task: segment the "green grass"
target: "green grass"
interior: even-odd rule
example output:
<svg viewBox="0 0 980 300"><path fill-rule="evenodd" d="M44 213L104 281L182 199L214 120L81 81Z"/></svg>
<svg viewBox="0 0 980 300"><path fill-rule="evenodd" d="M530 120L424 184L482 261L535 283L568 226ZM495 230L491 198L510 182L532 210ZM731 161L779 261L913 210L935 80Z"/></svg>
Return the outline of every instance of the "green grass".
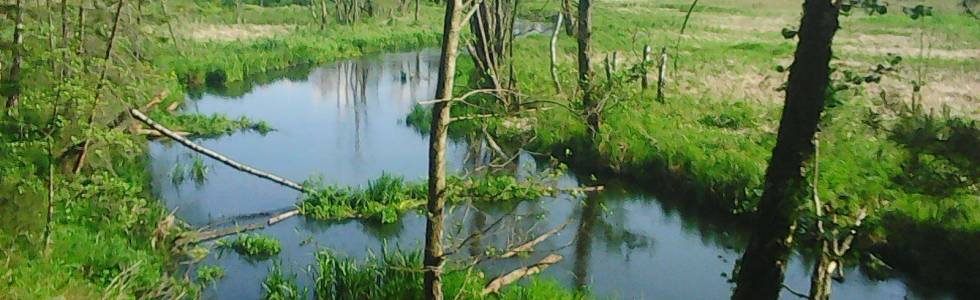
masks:
<svg viewBox="0 0 980 300"><path fill-rule="evenodd" d="M385 223L391 223L397 221L401 214L407 211L423 207L427 200L428 188L426 181L405 182L403 178L384 174L378 178L369 182L365 188L338 187L326 185L316 179L307 181L305 185L314 189L315 193L305 194L297 205L301 214L319 220L335 220L353 218L363 218ZM508 202L527 200L534 200L557 192L542 179L533 179L520 181L511 176L490 174L485 176L466 178L448 177L446 195L448 203L460 203L467 200L478 202L491 202L495 201Z"/></svg>
<svg viewBox="0 0 980 300"><path fill-rule="evenodd" d="M269 258L278 254L282 248L279 241L269 236L258 234L243 234L238 236L235 240L229 241L226 239L220 240L217 244L218 248L231 249L240 254L250 258L263 259Z"/></svg>
<svg viewBox="0 0 980 300"><path fill-rule="evenodd" d="M244 116L234 119L230 118L223 114L215 114L207 115L191 113L189 114L172 114L165 112L156 112L151 114L151 118L169 129L176 131L186 132L195 137L216 137L225 135L229 135L242 130L246 130L258 133L264 135L275 130L271 125L264 121L256 121Z"/></svg>
<svg viewBox="0 0 980 300"><path fill-rule="evenodd" d="M224 269L219 266L209 265L202 265L197 268L196 273L196 280L199 284L203 286L207 286L215 283L219 280L225 276Z"/></svg>
<svg viewBox="0 0 980 300"><path fill-rule="evenodd" d="M306 289L300 289L297 283L297 274L284 274L280 263L276 262L271 266L268 274L262 284L263 293L262 298L266 300L296 300L307 299L306 295L308 294Z"/></svg>
<svg viewBox="0 0 980 300"><path fill-rule="evenodd" d="M316 256L314 290L316 299L423 299L423 288L422 256L420 251L407 252L400 250L392 250L385 248L380 256L371 253L364 262L359 262L351 258L341 257L327 250L319 251ZM590 295L568 289L553 281L533 277L528 281L504 288L499 295L482 296L482 289L489 280L483 273L477 270L462 270L451 264L446 266L448 271L443 274L443 293L447 298L480 299L591 299Z"/></svg>

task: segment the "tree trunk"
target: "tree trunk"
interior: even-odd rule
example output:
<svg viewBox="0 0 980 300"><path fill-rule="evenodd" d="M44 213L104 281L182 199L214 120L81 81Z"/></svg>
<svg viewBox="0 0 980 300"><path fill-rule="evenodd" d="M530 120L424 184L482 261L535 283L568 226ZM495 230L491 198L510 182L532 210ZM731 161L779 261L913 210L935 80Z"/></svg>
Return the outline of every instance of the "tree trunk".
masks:
<svg viewBox="0 0 980 300"><path fill-rule="evenodd" d="M578 10L578 53L579 85L583 95L583 101L588 127L592 138L597 137L600 121L597 104L592 97L592 83L593 73L590 56L591 52L591 0L580 0Z"/></svg>
<svg viewBox="0 0 980 300"><path fill-rule="evenodd" d="M838 9L828 0L806 0L799 33L799 40L793 64L790 69L786 99L776 143L767 171L763 195L758 207L756 221L749 244L742 258L733 299L776 299L780 292L800 205L799 193L805 183L801 169L803 162L810 158L814 151L813 139L822 113L829 80L829 63L831 59L831 43L838 26Z"/></svg>
<svg viewBox="0 0 980 300"><path fill-rule="evenodd" d="M444 261L442 239L444 215L446 176L445 171L445 151L450 114L451 101L453 97L453 88L457 54L462 27L465 22L463 13L462 0L448 0L445 15L440 64L436 95L436 99L443 100L434 104L433 108L430 137L428 181L429 189L428 193L426 234L424 260L424 288L425 298L431 300L438 300L443 298L441 275Z"/></svg>
<svg viewBox="0 0 980 300"><path fill-rule="evenodd" d="M551 64L551 75L554 82L556 93L560 94L562 93L561 86L558 74L557 59L557 43L559 34L563 20L563 14L559 12L557 19L552 35L550 44Z"/></svg>
<svg viewBox="0 0 980 300"><path fill-rule="evenodd" d="M649 81L648 68L650 60L651 47L649 45L645 45L643 49L641 69L642 73L641 82L641 88L645 91L649 85Z"/></svg>
<svg viewBox="0 0 980 300"><path fill-rule="evenodd" d="M174 46L178 53L182 53L181 49L178 43L178 39L175 32L172 22L172 17L169 15L166 3L166 1L161 1L161 8L167 23L168 28L171 39Z"/></svg>
<svg viewBox="0 0 980 300"><path fill-rule="evenodd" d="M85 26L85 10L84 1L80 1L79 5L79 9L77 29L78 47L75 53L80 56L85 53L84 43L85 33L84 24Z"/></svg>
<svg viewBox="0 0 980 300"><path fill-rule="evenodd" d="M576 21L575 16L572 12L572 7L571 0L562 0L562 10L561 14L564 15L564 19L566 31L567 36L575 36L576 32Z"/></svg>
<svg viewBox="0 0 980 300"><path fill-rule="evenodd" d="M95 117L98 108L100 104L101 92L107 75L107 71L111 63L111 58L119 28L122 10L125 4L125 0L120 0L117 6L112 29L103 59L103 65L95 91L95 99L88 118L88 123L90 127L94 125ZM73 172L78 175L85 163L87 156L89 147L92 139L86 138L84 142L79 156L76 162Z"/></svg>
<svg viewBox="0 0 980 300"><path fill-rule="evenodd" d="M420 8L420 0L415 0L414 14L414 18L415 22L418 22L419 18Z"/></svg>
<svg viewBox="0 0 980 300"><path fill-rule="evenodd" d="M831 255L830 242L825 238L821 237L821 249L813 270L809 295L810 300L827 300L830 298L831 290L831 277L834 270L835 262Z"/></svg>
<svg viewBox="0 0 980 300"><path fill-rule="evenodd" d="M663 90L665 86L666 82L666 69L668 57L666 47L662 47L659 64L658 76L657 97L657 101L663 102L664 98L664 94Z"/></svg>
<svg viewBox="0 0 980 300"><path fill-rule="evenodd" d="M20 82L21 65L23 61L22 53L23 49L24 19L24 14L25 6L22 2L22 0L16 0L15 4L17 12L15 23L14 36L13 34L14 43L12 51L13 56L13 60L11 65L10 74L8 77L8 84L11 89L7 99L6 108L10 110L14 109L17 105L19 101L21 87Z"/></svg>

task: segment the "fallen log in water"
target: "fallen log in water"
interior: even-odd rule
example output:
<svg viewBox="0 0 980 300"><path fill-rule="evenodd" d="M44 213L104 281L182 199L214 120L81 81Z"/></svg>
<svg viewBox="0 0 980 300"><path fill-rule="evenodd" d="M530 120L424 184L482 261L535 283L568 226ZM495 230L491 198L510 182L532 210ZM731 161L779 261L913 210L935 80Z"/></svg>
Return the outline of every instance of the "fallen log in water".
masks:
<svg viewBox="0 0 980 300"><path fill-rule="evenodd" d="M502 288L526 276L529 276L541 272L549 266L558 262L563 258L561 255L551 254L533 265L522 267L508 273L495 278L488 283L482 291L482 295L487 295L491 293L497 293Z"/></svg>
<svg viewBox="0 0 980 300"><path fill-rule="evenodd" d="M177 240L176 243L179 246L194 244L227 236L263 228L269 226L276 224L299 214L298 209L292 209L269 218L266 220L253 223L242 226L231 226L224 228L208 231L204 231L195 233Z"/></svg>
<svg viewBox="0 0 980 300"><path fill-rule="evenodd" d="M137 119L166 136L195 151L205 155L236 169L277 183L304 193L311 193L312 191L295 182L289 180L254 168L244 164L237 162L214 151L199 145L174 132L155 122L137 109L131 109L130 113Z"/></svg>

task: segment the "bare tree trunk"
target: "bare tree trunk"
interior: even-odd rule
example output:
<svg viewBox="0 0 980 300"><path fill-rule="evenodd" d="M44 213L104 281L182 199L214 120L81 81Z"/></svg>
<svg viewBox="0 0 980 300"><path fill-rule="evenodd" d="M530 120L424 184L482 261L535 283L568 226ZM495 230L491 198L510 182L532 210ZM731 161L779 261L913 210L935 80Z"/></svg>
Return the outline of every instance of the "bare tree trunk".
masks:
<svg viewBox="0 0 980 300"><path fill-rule="evenodd" d="M85 35L85 31L84 27L85 23L85 11L84 0L80 1L79 5L78 24L77 29L78 47L75 53L80 56L85 54L84 41Z"/></svg>
<svg viewBox="0 0 980 300"><path fill-rule="evenodd" d="M15 4L17 12L15 23L14 36L13 34L14 43L12 52L13 54L13 60L11 65L10 74L8 77L8 84L12 86L11 92L7 99L6 108L10 110L14 109L17 105L19 101L21 86L20 81L21 65L23 61L22 53L23 49L24 19L24 14L25 6L22 2L22 0L16 0Z"/></svg>
<svg viewBox="0 0 980 300"><path fill-rule="evenodd" d="M238 24L242 24L243 22L243 18L241 14L242 9L242 5L241 0L236 0L235 5L236 3L235 17L237 25Z"/></svg>
<svg viewBox="0 0 980 300"><path fill-rule="evenodd" d="M553 31L550 44L551 60L551 72L552 78L554 82L556 93L562 94L561 86L558 74L557 59L557 43L559 34L563 20L563 14L559 12L557 19L555 27Z"/></svg>
<svg viewBox="0 0 980 300"><path fill-rule="evenodd" d="M328 18L328 11L327 4L326 0L320 0L321 6L320 30L326 30L326 26Z"/></svg>
<svg viewBox="0 0 980 300"><path fill-rule="evenodd" d="M89 126L93 126L97 110L100 104L101 92L104 85L108 69L111 63L111 57L117 35L119 28L122 10L125 4L125 0L120 0L117 6L112 29L107 46L105 54L103 58L103 65L95 91L94 103L89 114L88 121ZM82 146L81 152L76 162L73 172L79 174L85 162L88 152L88 148L91 143L91 139L86 138Z"/></svg>
<svg viewBox="0 0 980 300"><path fill-rule="evenodd" d="M464 8L461 0L448 0L445 14L443 40L436 96L440 101L433 106L430 136L428 182L428 192L426 234L424 257L424 290L425 298L431 300L439 300L443 299L441 276L444 260L442 240L444 216L446 176L445 171L445 151L450 114L451 103L456 65L456 61L462 27L465 22L463 12Z"/></svg>
<svg viewBox="0 0 980 300"><path fill-rule="evenodd" d="M596 138L599 129L600 119L597 102L592 97L592 88L593 72L591 62L591 0L580 0L578 10L578 53L579 85L583 95L583 101L588 127L592 138Z"/></svg>
<svg viewBox="0 0 980 300"><path fill-rule="evenodd" d="M649 45L645 45L643 49L642 60L642 71L641 84L641 88L645 90L649 87L649 79L648 68L650 60L650 56L651 48Z"/></svg>
<svg viewBox="0 0 980 300"><path fill-rule="evenodd" d="M205 155L236 169L279 184L304 193L311 193L310 190L295 182L273 174L259 170L226 157L214 151L199 145L168 129L158 124L141 112L132 108L129 112L133 117L162 134L197 152Z"/></svg>
<svg viewBox="0 0 980 300"><path fill-rule="evenodd" d="M415 0L414 14L414 18L415 22L418 22L419 18L420 8L420 0Z"/></svg>
<svg viewBox="0 0 980 300"><path fill-rule="evenodd" d="M561 14L564 15L564 19L566 31L567 36L575 36L576 32L576 20L575 15L571 12L573 11L571 0L562 0L562 9Z"/></svg>
<svg viewBox="0 0 980 300"><path fill-rule="evenodd" d="M780 292L800 206L799 195L805 182L801 169L803 163L814 154L813 141L824 106L826 91L829 81L832 40L838 27L838 9L828 0L805 0L799 35L799 40L793 64L790 69L786 99L776 143L766 176L763 195L759 205L752 236L740 264L733 299L776 299Z"/></svg>
<svg viewBox="0 0 980 300"><path fill-rule="evenodd" d="M666 47L662 47L660 56L658 77L657 96L657 101L663 102L664 98L664 94L663 90L665 86L666 82L666 69L668 58Z"/></svg>
<svg viewBox="0 0 980 300"><path fill-rule="evenodd" d="M160 1L161 5L162 11L166 20L170 36L173 44L178 53L182 53L181 49L178 43L178 39L176 35L174 30L172 18L169 13L167 8L166 1Z"/></svg>

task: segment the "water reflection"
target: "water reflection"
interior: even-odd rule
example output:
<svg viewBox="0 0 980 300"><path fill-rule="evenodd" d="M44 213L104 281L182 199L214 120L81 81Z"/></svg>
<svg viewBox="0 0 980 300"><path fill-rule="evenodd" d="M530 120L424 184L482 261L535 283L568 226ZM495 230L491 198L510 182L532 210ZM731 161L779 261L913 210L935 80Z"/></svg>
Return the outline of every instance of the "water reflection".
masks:
<svg viewBox="0 0 980 300"><path fill-rule="evenodd" d="M582 197L567 195L519 203L483 204L455 207L447 220L447 230L456 238L475 234L499 220L499 230L488 231L460 248L460 258L484 255L488 249L500 249L526 241L567 222L565 229L535 247L526 257L488 260L480 266L490 277L533 262L553 252L566 258L542 274L571 287L586 287L597 296L618 298L716 299L729 297L730 286L721 274L730 271L746 238L730 218L691 200L691 195L654 196L637 187L601 179L607 191ZM320 174L327 185L360 186L386 172L414 181L426 176L428 139L402 122L416 101L433 97L439 52L424 51L345 61L311 69L306 76L291 79L265 80L239 88L231 97L204 93L187 110L249 117L267 121L278 130L265 136L244 132L199 143L236 159L298 181ZM207 180L200 184L171 182L169 173L175 163L190 154L185 148L161 141L150 144L154 190L181 218L192 225L245 223L250 215L292 206L299 194L211 161ZM279 257L287 270L300 274L300 283L309 286L312 278L304 271L313 261L315 252L321 247L362 259L369 250L376 252L384 245L420 250L426 219L412 211L391 225L357 220L325 222L294 218L260 231L278 238L284 247ZM258 299L270 261L250 263L233 253L220 257L208 257L206 263L222 265L228 274L204 298L233 299ZM848 268L846 282L834 285L835 297L863 299L890 299L905 297L911 291L901 280L874 281L855 268ZM487 168L492 152L481 138L451 144L447 152L450 172L473 172ZM795 287L807 287L810 262L796 254L788 267L786 283ZM525 177L547 165L523 152L507 170ZM561 187L572 187L589 174L566 174L558 180Z"/></svg>

